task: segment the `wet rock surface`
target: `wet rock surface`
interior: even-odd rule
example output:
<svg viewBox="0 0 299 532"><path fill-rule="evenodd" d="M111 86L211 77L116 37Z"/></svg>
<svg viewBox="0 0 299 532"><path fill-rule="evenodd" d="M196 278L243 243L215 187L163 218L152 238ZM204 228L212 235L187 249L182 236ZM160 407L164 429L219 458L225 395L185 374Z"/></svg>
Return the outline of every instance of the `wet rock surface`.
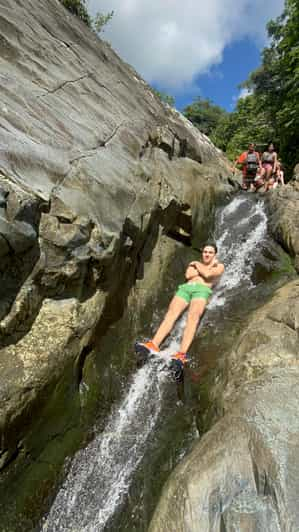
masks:
<svg viewBox="0 0 299 532"><path fill-rule="evenodd" d="M88 368L96 344L98 358L104 357L99 346L107 331L121 316L136 280L143 278L145 265L161 240L162 232L176 234L180 228L180 217L186 212L193 220L193 230L197 243L206 236L204 229L213 212L216 201L238 187L231 179L229 165L212 143L176 111L163 105L134 70L120 60L107 43L101 41L76 18L71 15L55 0L8 0L0 9L1 58L0 147L0 232L1 276L0 332L1 352L0 392L1 400L0 424L1 438L0 465L2 470L1 491L6 496L10 474L19 486L18 471L36 461L45 446L65 433L66 427L83 417L79 391L82 375L86 373L95 387L100 384ZM49 462L42 474L45 493L49 468L53 467ZM144 302L152 286L153 279L143 289ZM75 406L62 412L63 396L68 398L67 404ZM23 499L13 509L17 516L25 504ZM52 414L46 413L49 400ZM159 280L161 270L157 269L155 274ZM9 531L17 525L10 522ZM44 453L43 464L49 460Z"/></svg>
<svg viewBox="0 0 299 532"><path fill-rule="evenodd" d="M238 339L234 350L226 357L226 366L222 380L215 384L212 394L221 405L223 416L201 440L172 474L165 488L150 527L149 532L167 532L175 529L183 531L224 531L231 532L236 530L269 531L297 530L299 521L297 498L299 487L298 475L299 471L298 450L299 425L298 420L299 390L299 352L298 341L299 319L299 281L295 280L278 290L272 300L251 315Z"/></svg>
<svg viewBox="0 0 299 532"><path fill-rule="evenodd" d="M268 195L268 202L270 214L269 223L272 231L275 237L283 246L295 259L295 266L298 272L299 272L299 193L299 182L298 178L299 172L298 164L294 170L294 178L286 186L277 188Z"/></svg>

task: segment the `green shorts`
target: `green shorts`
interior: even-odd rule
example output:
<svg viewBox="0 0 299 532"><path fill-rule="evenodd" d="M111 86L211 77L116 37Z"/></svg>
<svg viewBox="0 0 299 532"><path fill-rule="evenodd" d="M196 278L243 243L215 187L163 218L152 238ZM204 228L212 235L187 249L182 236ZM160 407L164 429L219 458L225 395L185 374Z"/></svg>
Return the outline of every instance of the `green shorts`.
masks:
<svg viewBox="0 0 299 532"><path fill-rule="evenodd" d="M195 283L187 283L179 285L178 289L175 295L180 297L184 299L188 304L194 299L203 299L207 302L212 293L212 289L202 284L194 282Z"/></svg>

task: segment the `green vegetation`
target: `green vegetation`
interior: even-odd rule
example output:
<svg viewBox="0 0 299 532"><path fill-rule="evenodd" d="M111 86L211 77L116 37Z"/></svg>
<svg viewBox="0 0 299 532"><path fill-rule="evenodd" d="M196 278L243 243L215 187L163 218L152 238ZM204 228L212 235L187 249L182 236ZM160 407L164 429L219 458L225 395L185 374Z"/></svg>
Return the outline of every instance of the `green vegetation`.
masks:
<svg viewBox="0 0 299 532"><path fill-rule="evenodd" d="M259 151L263 151L266 145L269 141L273 141L277 144L277 138L275 138L274 129L269 118L269 114L265 110L254 94L252 94L238 100L235 111L224 115L220 120L210 136L212 141L220 148L225 151L228 157L232 160L241 152L248 147L248 142L255 142Z"/></svg>
<svg viewBox="0 0 299 532"><path fill-rule="evenodd" d="M104 28L114 15L114 10L106 14L99 12L96 15L94 19L89 15L88 10L86 4L86 0L59 0L64 6L67 9L73 14L77 16L88 26L93 29L98 33L102 32Z"/></svg>
<svg viewBox="0 0 299 532"><path fill-rule="evenodd" d="M198 97L194 102L194 103L188 106L184 110L184 115L197 127L205 134L209 136L215 130L219 123L221 119L227 115L226 111L217 105L213 104L211 100Z"/></svg>
<svg viewBox="0 0 299 532"><path fill-rule="evenodd" d="M79 17L85 23L90 27L92 26L92 20L88 12L86 5L86 0L60 0L60 1L64 6L67 9L73 14Z"/></svg>
<svg viewBox="0 0 299 532"><path fill-rule="evenodd" d="M100 33L112 18L114 14L114 13L113 9L112 11L106 14L100 13L100 12L96 14L96 16L93 22L94 27L97 33Z"/></svg>
<svg viewBox="0 0 299 532"><path fill-rule="evenodd" d="M298 0L286 0L283 14L274 21L270 21L267 27L269 36L271 40L270 46L264 49L262 56L262 64L259 69L252 73L247 84L253 91L259 107L263 109L268 118L270 126L274 134L273 138L279 146L281 155L287 166L292 167L299 159L299 5Z"/></svg>
<svg viewBox="0 0 299 532"><path fill-rule="evenodd" d="M271 44L262 51L262 62L260 67L250 74L249 78L242 86L248 89L249 94L238 100L235 111L228 113L214 105L208 100L198 99L184 110L184 114L200 129L209 136L213 142L225 152L229 158L233 159L248 146L248 142L252 141L256 143L259 150L263 150L268 142L274 142L289 175L299 159L299 5L298 0L285 0L285 6L283 14L274 21L269 21L267 28Z"/></svg>
<svg viewBox="0 0 299 532"><path fill-rule="evenodd" d="M175 104L175 98L165 93L152 88L152 90L157 97L164 103L166 103L171 106L173 107Z"/></svg>

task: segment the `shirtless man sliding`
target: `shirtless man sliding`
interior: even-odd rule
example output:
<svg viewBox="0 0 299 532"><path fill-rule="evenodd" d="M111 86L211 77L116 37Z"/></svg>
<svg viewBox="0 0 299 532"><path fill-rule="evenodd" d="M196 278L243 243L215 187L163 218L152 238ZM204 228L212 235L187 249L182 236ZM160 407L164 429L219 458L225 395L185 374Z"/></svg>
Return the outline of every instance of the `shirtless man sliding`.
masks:
<svg viewBox="0 0 299 532"><path fill-rule="evenodd" d="M216 244L208 243L203 247L202 262L196 261L191 262L186 269L185 276L187 282L179 286L175 295L171 301L165 317L151 341L147 342L139 342L135 344L135 352L145 355L158 353L160 345L171 331L177 320L186 308L189 307L186 324L181 342L179 351L171 357L173 359L179 361L182 365L186 363L188 357L187 353L195 335L200 319L203 314L209 299L212 293L213 286L217 283L224 271L224 266L216 259L217 249Z"/></svg>

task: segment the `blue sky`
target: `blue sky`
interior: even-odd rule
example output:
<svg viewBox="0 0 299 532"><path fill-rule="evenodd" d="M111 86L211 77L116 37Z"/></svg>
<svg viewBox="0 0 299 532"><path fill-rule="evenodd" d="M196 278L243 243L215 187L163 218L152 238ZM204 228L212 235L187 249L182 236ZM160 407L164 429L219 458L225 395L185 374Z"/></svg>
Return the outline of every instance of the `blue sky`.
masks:
<svg viewBox="0 0 299 532"><path fill-rule="evenodd" d="M238 86L247 79L250 72L258 67L260 63L260 50L253 41L248 38L244 38L229 45L224 48L222 61L219 65L212 67L210 72L196 77L192 86L192 95L187 91L177 90L173 88L168 88L168 93L175 97L176 106L180 111L195 99L198 95L204 98L209 98L217 104L224 108L228 111L232 111L240 92ZM165 87L158 83L154 82L155 88L166 91Z"/></svg>
<svg viewBox="0 0 299 532"><path fill-rule="evenodd" d="M283 10L284 0L207 0L123 0L88 0L88 7L93 16L98 11L105 13L114 11L113 17L105 29L103 36L123 59L132 65L149 84L175 97L177 109L181 109L194 100L196 96L208 97L216 103L231 111L239 95L238 85L247 79L249 73L260 64L260 52L267 43L266 25L269 20L277 17Z"/></svg>

